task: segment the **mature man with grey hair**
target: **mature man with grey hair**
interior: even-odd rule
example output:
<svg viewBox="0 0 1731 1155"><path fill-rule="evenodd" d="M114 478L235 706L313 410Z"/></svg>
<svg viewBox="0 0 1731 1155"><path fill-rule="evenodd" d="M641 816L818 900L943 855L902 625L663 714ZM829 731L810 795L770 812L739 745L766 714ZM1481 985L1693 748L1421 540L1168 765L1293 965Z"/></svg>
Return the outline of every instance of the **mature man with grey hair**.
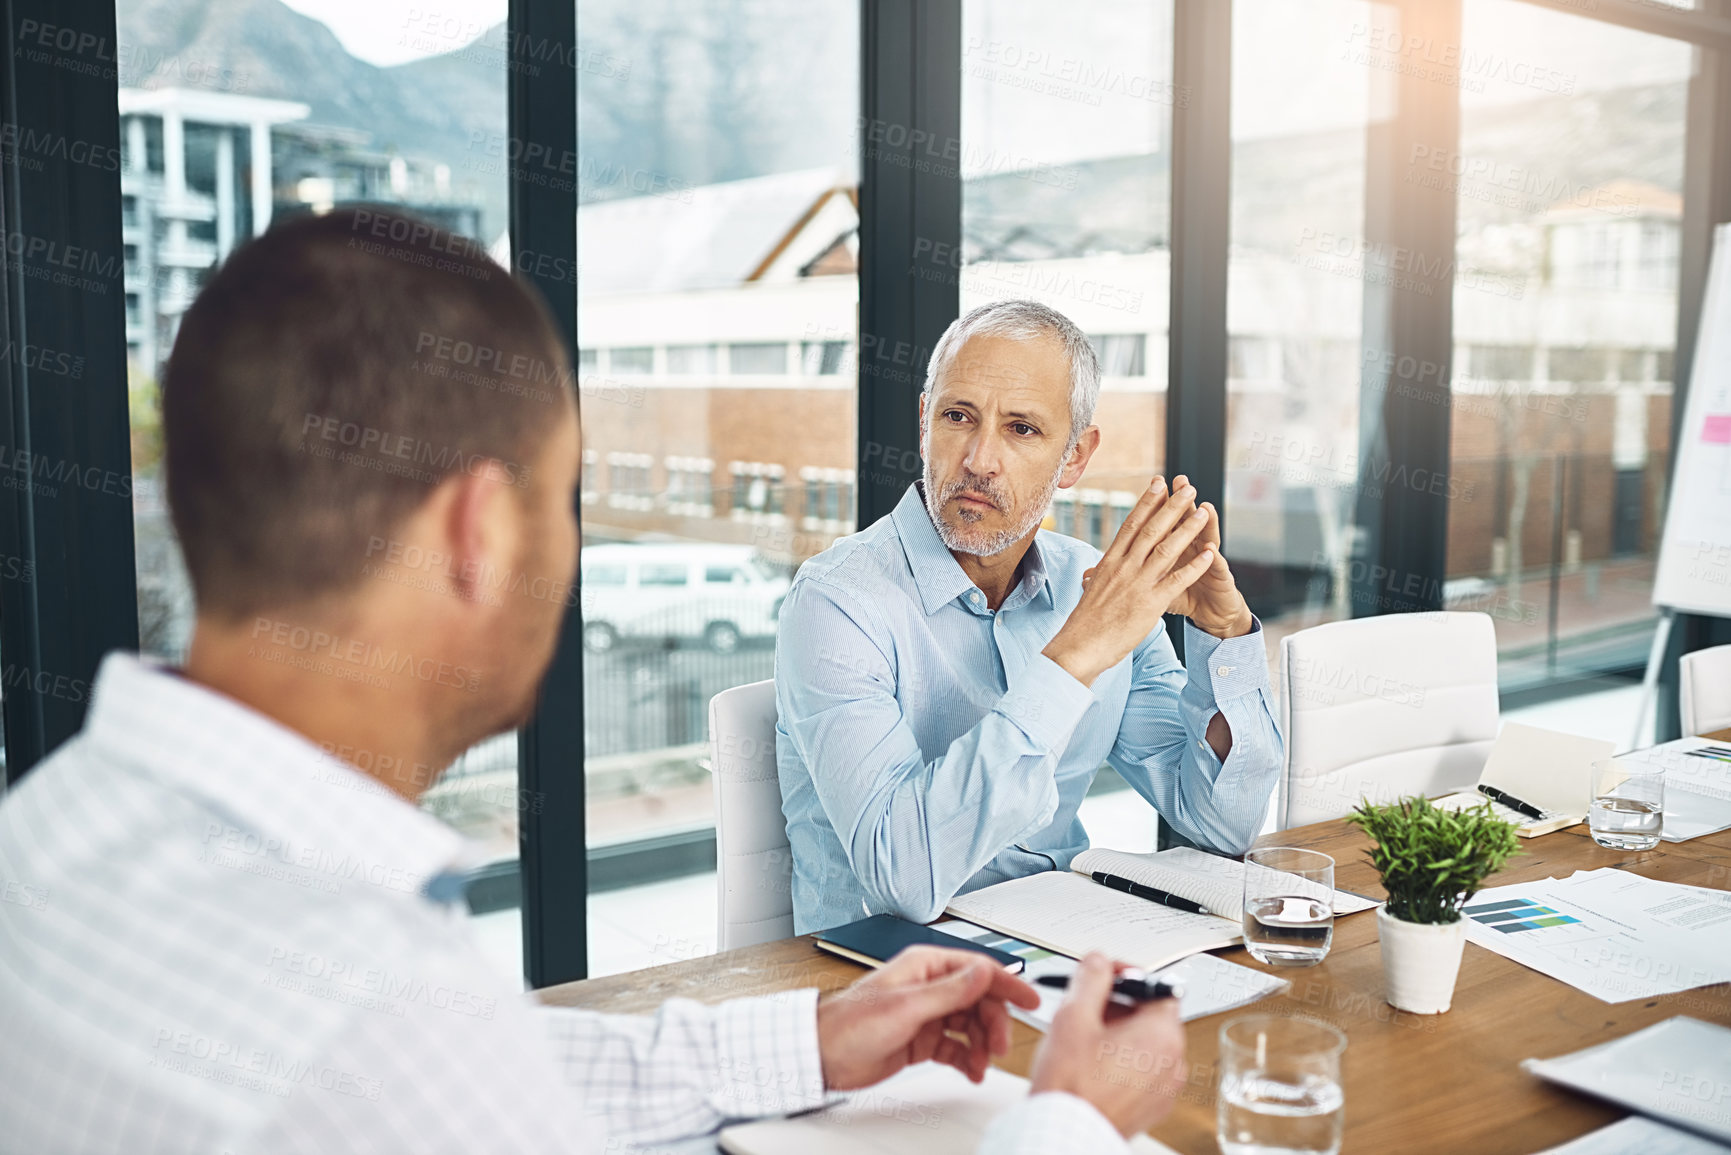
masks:
<svg viewBox="0 0 1731 1155"><path fill-rule="evenodd" d="M1084 542L1039 529L1056 489L1077 485L1102 438L1092 421L1099 392L1099 362L1088 339L1067 317L1035 301L1013 300L978 306L953 323L934 347L920 404L922 475L890 515L804 564L782 609L776 661L778 769L793 856L795 923L802 934L885 911L923 923L937 917L955 894L1069 863L1089 842L1077 810L1099 768L1107 762L1183 836L1207 848L1241 854L1258 832L1282 759L1261 634L1221 553L1218 512L1182 477L1153 479L1104 555ZM1182 663L1161 625L1164 612L1187 616Z"/></svg>

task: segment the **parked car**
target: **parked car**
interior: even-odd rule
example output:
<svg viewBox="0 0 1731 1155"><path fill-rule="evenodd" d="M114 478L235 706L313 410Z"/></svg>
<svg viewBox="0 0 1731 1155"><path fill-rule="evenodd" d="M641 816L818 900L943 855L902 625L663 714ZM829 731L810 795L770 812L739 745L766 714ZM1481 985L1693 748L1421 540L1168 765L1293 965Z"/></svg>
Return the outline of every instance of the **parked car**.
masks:
<svg viewBox="0 0 1731 1155"><path fill-rule="evenodd" d="M773 637L781 604L791 581L745 545L670 543L666 544L607 544L584 548L580 556L585 647L592 653L608 653L624 638L701 639L712 651L733 652L745 638Z"/></svg>

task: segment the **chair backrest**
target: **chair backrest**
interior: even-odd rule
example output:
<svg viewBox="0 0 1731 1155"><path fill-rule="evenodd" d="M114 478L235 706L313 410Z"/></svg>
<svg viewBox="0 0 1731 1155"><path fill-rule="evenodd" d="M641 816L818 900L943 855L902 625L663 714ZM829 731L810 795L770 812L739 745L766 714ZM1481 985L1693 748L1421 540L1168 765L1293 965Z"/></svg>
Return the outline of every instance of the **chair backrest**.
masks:
<svg viewBox="0 0 1731 1155"><path fill-rule="evenodd" d="M712 697L709 710L710 760L715 789L718 904L718 949L727 950L793 936L792 869L776 763L776 700L773 679L731 688Z"/></svg>
<svg viewBox="0 0 1731 1155"><path fill-rule="evenodd" d="M1496 646L1492 620L1483 613L1434 612L1387 615L1336 622L1299 631L1282 640L1280 677L1286 749L1278 812L1282 829L1344 816L1364 797L1378 803L1413 794L1435 795L1475 785L1497 733L1499 717Z"/></svg>
<svg viewBox="0 0 1731 1155"><path fill-rule="evenodd" d="M1731 644L1708 648L1683 655L1680 662L1679 679L1679 704L1682 735L1691 736L1731 728Z"/></svg>

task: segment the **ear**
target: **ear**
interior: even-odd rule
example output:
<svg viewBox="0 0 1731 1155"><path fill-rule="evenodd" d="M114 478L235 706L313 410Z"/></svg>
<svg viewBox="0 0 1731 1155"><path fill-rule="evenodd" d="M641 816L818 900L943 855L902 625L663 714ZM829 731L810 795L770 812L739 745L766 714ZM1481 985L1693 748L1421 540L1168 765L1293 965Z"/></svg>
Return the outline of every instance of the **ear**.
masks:
<svg viewBox="0 0 1731 1155"><path fill-rule="evenodd" d="M1101 435L1098 426L1089 426L1082 434L1070 453L1058 483L1058 488L1069 488L1075 485L1082 477L1091 458L1100 445Z"/></svg>
<svg viewBox="0 0 1731 1155"><path fill-rule="evenodd" d="M522 532L523 508L511 482L513 471L497 460L488 459L477 468L460 470L441 483L449 488L444 527L453 563L449 575L460 599L470 602L483 600L490 583L510 576L508 572L518 555L517 544Z"/></svg>
<svg viewBox="0 0 1731 1155"><path fill-rule="evenodd" d="M926 458L927 406L929 392L922 391L919 396L919 422L918 429L919 453L923 462Z"/></svg>

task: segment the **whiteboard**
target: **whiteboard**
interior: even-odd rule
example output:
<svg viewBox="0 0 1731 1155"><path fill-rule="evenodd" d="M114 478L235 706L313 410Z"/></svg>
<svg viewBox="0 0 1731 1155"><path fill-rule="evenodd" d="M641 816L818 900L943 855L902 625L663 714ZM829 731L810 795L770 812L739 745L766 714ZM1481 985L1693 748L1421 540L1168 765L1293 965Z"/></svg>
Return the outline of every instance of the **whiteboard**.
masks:
<svg viewBox="0 0 1731 1155"><path fill-rule="evenodd" d="M1720 224L1716 229L1686 408L1679 435L1666 522L1661 540L1652 600L1656 606L1716 616L1731 616L1731 224Z"/></svg>

